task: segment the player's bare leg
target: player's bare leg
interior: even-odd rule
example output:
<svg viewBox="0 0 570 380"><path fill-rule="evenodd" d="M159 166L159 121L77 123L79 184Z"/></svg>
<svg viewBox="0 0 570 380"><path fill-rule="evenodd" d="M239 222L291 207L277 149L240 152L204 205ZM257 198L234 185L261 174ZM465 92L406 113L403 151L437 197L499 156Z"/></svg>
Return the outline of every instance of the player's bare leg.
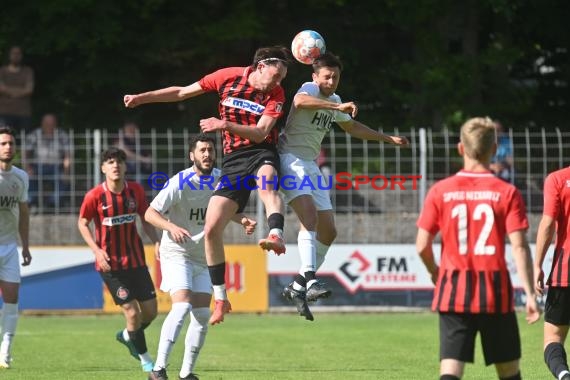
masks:
<svg viewBox="0 0 570 380"><path fill-rule="evenodd" d="M223 235L225 228L238 209L238 204L234 201L228 198L221 196L212 196L208 206L208 211L206 214L204 232L206 258L213 286L215 302L214 309L209 321L212 325L223 322L225 314L231 312L231 305L227 297L225 285L225 255L223 241Z"/></svg>

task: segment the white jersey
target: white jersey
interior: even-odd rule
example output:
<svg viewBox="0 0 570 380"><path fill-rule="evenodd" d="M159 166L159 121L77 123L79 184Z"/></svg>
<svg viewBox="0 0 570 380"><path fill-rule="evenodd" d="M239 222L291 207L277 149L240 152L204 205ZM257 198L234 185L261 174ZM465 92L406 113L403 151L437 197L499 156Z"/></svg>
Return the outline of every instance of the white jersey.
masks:
<svg viewBox="0 0 570 380"><path fill-rule="evenodd" d="M329 132L331 127L334 122L342 122L352 120L350 115L336 110L296 108L294 104L292 104L286 123L285 129L281 132L278 145L279 153L291 153L304 160L315 160L319 155L323 138ZM314 82L305 82L296 93L298 94L306 94L318 98L339 104L342 103L341 99L336 93L328 97L321 94L318 85Z"/></svg>
<svg viewBox="0 0 570 380"><path fill-rule="evenodd" d="M166 217L171 222L182 228L186 229L191 235L195 235L203 231L207 206L216 185L221 175L221 171L215 168L209 176L199 177L191 167L180 172L169 180L169 184L158 193L149 206ZM204 239L200 240L198 244L189 239L185 244L176 243L167 231L163 231L161 242L160 253L162 257L171 257L181 255L185 256L198 263L206 265Z"/></svg>
<svg viewBox="0 0 570 380"><path fill-rule="evenodd" d="M27 173L22 169L12 166L9 171L4 171L0 169L0 245L14 244L17 243L19 232L19 203L28 202L28 197L29 179Z"/></svg>

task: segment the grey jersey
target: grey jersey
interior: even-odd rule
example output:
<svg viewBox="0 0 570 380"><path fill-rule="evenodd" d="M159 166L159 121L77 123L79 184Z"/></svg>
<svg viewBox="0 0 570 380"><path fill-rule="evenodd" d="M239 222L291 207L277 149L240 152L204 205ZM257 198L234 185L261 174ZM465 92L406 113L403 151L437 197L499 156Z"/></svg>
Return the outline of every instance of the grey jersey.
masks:
<svg viewBox="0 0 570 380"><path fill-rule="evenodd" d="M315 160L318 156L321 148L321 144L325 134L329 132L334 122L342 122L352 120L350 115L336 110L296 108L293 103L287 118L286 125L279 138L279 153L291 153L300 158L306 160ZM343 102L337 94L326 97L321 94L318 85L314 82L305 82L296 93L298 94L305 94L339 104Z"/></svg>
<svg viewBox="0 0 570 380"><path fill-rule="evenodd" d="M19 204L28 201L28 195L29 181L27 173L23 170L13 166L9 171L4 171L0 170L0 245L12 244L17 243L19 232Z"/></svg>

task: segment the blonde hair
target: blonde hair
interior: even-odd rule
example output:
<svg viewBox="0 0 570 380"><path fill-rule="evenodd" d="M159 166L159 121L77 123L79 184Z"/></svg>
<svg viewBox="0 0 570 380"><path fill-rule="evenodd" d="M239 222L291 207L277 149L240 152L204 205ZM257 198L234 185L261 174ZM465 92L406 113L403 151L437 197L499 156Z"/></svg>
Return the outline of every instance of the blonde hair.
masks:
<svg viewBox="0 0 570 380"><path fill-rule="evenodd" d="M471 158L480 161L485 161L490 160L493 152L493 147L496 142L496 123L488 117L476 117L466 121L461 128L460 137L462 143L464 147L465 154Z"/></svg>

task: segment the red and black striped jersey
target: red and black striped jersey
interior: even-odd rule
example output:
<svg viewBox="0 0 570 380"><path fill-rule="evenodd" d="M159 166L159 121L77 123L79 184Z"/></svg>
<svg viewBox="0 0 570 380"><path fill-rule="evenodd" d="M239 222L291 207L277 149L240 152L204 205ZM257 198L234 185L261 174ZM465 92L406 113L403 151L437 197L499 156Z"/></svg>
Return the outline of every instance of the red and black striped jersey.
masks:
<svg viewBox="0 0 570 380"><path fill-rule="evenodd" d="M552 217L556 222L557 226L556 228L557 232L555 249L551 271L547 283L548 285L558 287L566 287L570 286L570 225L569 221L570 213L570 168L565 168L556 171L548 175L544 184L544 203L543 214Z"/></svg>
<svg viewBox="0 0 570 380"><path fill-rule="evenodd" d="M105 182L88 191L80 208L80 218L84 218L89 221L93 220L95 225L95 239L98 246L109 254L111 271L126 270L146 266L144 247L136 226L136 215L139 214L143 218L146 211L149 206L143 187L135 182L125 182L125 187L121 193L110 192ZM96 262L95 262L96 270L101 270Z"/></svg>
<svg viewBox="0 0 570 380"><path fill-rule="evenodd" d="M432 309L444 312L471 313L506 313L514 310L513 290L505 257L505 240L508 233L529 228L525 207L521 194L514 186L499 179L489 172L480 173L461 171L455 175L432 185L424 202L424 207L416 225L434 235L440 232L442 249L439 273L434 294Z"/></svg>
<svg viewBox="0 0 570 380"><path fill-rule="evenodd" d="M219 108L220 118L226 120L243 125L256 126L262 115L278 118L283 115L283 106L285 99L284 91L281 86L277 86L267 93L261 92L248 84L248 77L252 70L251 67L229 67L214 72L203 77L199 82L204 91L216 91L220 98ZM222 131L223 149L225 155L238 149L256 144L250 140L231 133L227 131ZM275 125L263 142L276 145L278 137L278 129Z"/></svg>

